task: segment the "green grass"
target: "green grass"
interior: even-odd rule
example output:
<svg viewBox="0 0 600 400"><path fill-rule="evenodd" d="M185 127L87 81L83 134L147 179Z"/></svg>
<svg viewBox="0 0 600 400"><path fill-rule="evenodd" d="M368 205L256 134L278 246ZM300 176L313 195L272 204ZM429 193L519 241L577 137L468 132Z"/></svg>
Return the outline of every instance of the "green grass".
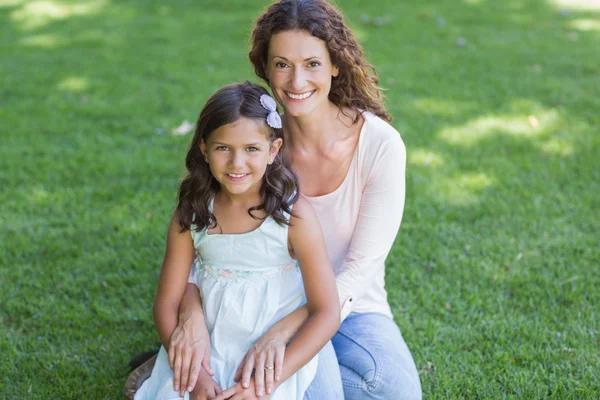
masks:
<svg viewBox="0 0 600 400"><path fill-rule="evenodd" d="M407 202L401 230L388 261L387 286L393 311L420 370L425 398L450 399L518 398L593 399L600 393L599 253L600 169L596 160L600 153L600 4L590 0L588 8L553 3L549 0L382 1L339 0L342 7L381 78L395 127L401 132L408 149ZM193 121L207 97L225 83L254 78L247 57L249 30L266 1L39 1L0 0L0 399L120 399L130 357L158 342L150 315L164 244L164 236L183 169L183 159L190 136L163 135L186 119Z"/></svg>

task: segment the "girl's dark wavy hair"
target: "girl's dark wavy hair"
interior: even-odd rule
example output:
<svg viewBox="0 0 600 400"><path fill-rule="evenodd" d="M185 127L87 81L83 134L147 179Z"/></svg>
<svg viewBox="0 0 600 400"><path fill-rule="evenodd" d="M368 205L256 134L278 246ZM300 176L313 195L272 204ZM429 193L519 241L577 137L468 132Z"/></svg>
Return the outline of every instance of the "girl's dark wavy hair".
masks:
<svg viewBox="0 0 600 400"><path fill-rule="evenodd" d="M220 185L211 172L209 166L200 150L201 140L207 141L211 134L220 127L243 118L258 120L265 122L268 112L261 104L260 96L268 93L264 88L246 81L247 82L225 86L211 96L200 113L195 128L195 133L186 157L186 168L188 173L181 183L179 188L177 209L182 230L190 230L193 223L198 231L208 227L213 228L217 223L215 216L209 209L209 203L220 190ZM267 166L260 191L263 203L248 209L248 214L255 219L261 219L252 213L263 209L267 216L272 216L279 225L289 225L290 221L285 217L284 212L292 215L292 206L299 198L298 179L280 150L272 164ZM282 129L270 128L268 140L273 141L277 138L283 138Z"/></svg>
<svg viewBox="0 0 600 400"><path fill-rule="evenodd" d="M257 75L270 85L266 73L269 43L272 35L283 31L294 30L306 30L313 36L325 42L327 48L333 64L339 68L339 75L333 79L328 99L342 109L346 108L369 111L388 122L392 120L383 103L383 96L378 84L379 80L376 71L372 65L367 62L362 49L356 40L352 32L344 22L342 14L336 7L324 0L281 0L271 5L258 19L252 34L249 56L251 62ZM354 122L358 122L360 115L356 114Z"/></svg>

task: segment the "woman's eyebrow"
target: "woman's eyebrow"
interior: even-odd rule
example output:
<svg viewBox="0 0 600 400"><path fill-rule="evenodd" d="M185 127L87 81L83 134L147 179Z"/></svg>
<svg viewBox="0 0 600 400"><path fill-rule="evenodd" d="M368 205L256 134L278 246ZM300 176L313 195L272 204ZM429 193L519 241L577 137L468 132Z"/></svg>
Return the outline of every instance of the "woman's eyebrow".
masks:
<svg viewBox="0 0 600 400"><path fill-rule="evenodd" d="M306 58L302 61L309 61L313 59L321 59L321 57L316 56L313 56ZM290 61L288 59L282 56L280 56L276 55L272 57L272 59L279 58L286 61Z"/></svg>

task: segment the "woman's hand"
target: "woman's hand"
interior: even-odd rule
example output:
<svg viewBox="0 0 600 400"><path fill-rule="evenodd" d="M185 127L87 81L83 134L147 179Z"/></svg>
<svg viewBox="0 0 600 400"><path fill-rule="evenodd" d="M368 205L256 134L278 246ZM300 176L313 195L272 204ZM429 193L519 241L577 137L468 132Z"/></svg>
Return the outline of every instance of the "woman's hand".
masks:
<svg viewBox="0 0 600 400"><path fill-rule="evenodd" d="M277 330L271 329L255 342L246 355L239 366L234 379L236 382L240 382L243 389L247 389L251 387L251 382L254 381L255 393L257 397L271 394L275 388L279 383L283 367L287 338ZM251 379L251 375L254 370L254 379Z"/></svg>
<svg viewBox="0 0 600 400"><path fill-rule="evenodd" d="M245 388L239 383L232 387L224 391L211 400L259 400L268 400L270 396L261 397L255 395L254 379L250 379L249 382L248 388Z"/></svg>
<svg viewBox="0 0 600 400"><path fill-rule="evenodd" d="M201 369L198 378L197 382L193 391L190 391L190 400L209 400L222 393L222 390L215 380L203 369Z"/></svg>
<svg viewBox="0 0 600 400"><path fill-rule="evenodd" d="M180 315L178 324L172 334L168 351L168 356L169 364L174 373L174 390L179 392L182 397L185 391L192 392L195 386L202 369L205 369L209 376L213 375L210 365L210 339L202 311L198 312L192 312L184 316Z"/></svg>

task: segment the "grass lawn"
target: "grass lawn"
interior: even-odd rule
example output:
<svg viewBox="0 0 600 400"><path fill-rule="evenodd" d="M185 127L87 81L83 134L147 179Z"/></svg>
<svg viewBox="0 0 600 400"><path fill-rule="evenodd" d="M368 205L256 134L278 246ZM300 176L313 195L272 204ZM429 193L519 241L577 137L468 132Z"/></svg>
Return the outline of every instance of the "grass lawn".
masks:
<svg viewBox="0 0 600 400"><path fill-rule="evenodd" d="M426 399L488 399L513 398L594 399L600 394L600 249L600 169L597 161L600 152L600 3L596 0L458 0L452 1L338 0L378 73L397 127L408 150L407 199L403 223L387 264L387 286L394 315L416 360ZM150 312L163 253L165 234L182 173L184 155L191 136L179 136L168 133L186 119L193 122L207 97L224 83L254 78L247 57L249 30L266 1L217 0L152 2L138 0L58 1L0 0L0 399L120 399L130 357L158 343Z"/></svg>

